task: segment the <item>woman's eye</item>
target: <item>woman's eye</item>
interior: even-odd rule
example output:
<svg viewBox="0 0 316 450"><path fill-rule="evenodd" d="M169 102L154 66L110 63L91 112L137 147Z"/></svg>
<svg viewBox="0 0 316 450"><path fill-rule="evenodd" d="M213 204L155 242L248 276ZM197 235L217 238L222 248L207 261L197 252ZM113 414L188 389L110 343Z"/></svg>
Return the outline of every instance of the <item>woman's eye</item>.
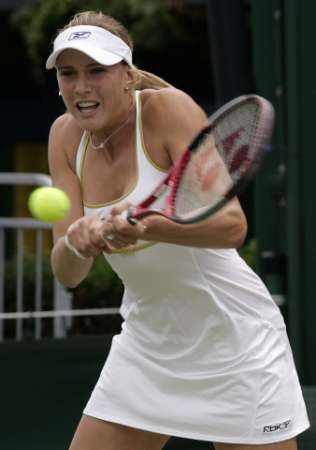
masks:
<svg viewBox="0 0 316 450"><path fill-rule="evenodd" d="M73 75L75 73L72 71L61 71L60 74L60 76L65 77L69 77Z"/></svg>
<svg viewBox="0 0 316 450"><path fill-rule="evenodd" d="M91 73L96 73L94 74L103 73L105 72L105 69L102 67L96 67L92 69L91 68Z"/></svg>

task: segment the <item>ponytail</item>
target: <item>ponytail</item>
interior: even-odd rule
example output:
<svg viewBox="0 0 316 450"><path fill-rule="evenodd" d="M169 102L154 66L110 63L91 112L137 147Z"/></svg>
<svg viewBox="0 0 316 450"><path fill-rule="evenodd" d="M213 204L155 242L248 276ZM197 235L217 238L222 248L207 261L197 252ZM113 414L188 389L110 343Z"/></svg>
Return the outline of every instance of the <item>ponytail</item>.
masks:
<svg viewBox="0 0 316 450"><path fill-rule="evenodd" d="M167 87L173 87L172 85L163 79L154 74L153 73L141 70L134 66L134 68L136 76L136 81L134 87L135 89L139 90L143 90L148 88L151 89L159 89Z"/></svg>

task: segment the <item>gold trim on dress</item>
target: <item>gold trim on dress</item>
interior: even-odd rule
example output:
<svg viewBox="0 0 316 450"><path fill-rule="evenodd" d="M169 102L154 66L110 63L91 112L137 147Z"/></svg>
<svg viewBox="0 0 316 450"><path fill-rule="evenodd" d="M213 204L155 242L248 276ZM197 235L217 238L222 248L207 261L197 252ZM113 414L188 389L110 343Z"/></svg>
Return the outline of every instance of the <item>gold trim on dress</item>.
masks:
<svg viewBox="0 0 316 450"><path fill-rule="evenodd" d="M138 160L136 155L136 177L135 181L131 187L129 188L128 192L124 194L120 197L104 203L89 203L84 200L83 199L83 204L85 207L92 208L99 208L109 206L120 202L124 200L127 196L131 194L136 187L138 182L139 177L139 173ZM90 141L90 137L88 134L87 145L85 151L84 157L82 160L85 158L86 150ZM136 138L136 134L135 136L135 151L136 149L137 145ZM83 163L82 165L82 171L83 169ZM80 176L81 181L82 183L82 179Z"/></svg>
<svg viewBox="0 0 316 450"><path fill-rule="evenodd" d="M142 109L141 96L140 91L137 98L139 107L138 122L138 127L140 135L141 144L143 151L144 154L149 163L161 172L166 173L169 171L157 165L152 159L147 149L145 144L143 131L142 122Z"/></svg>

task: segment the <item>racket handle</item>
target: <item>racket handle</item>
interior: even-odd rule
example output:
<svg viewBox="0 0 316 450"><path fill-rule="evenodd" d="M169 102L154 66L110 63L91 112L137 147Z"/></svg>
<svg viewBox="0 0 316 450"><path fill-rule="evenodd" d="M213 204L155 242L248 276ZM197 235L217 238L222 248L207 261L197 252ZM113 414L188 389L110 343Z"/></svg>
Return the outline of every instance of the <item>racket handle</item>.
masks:
<svg viewBox="0 0 316 450"><path fill-rule="evenodd" d="M135 225L139 222L138 221L137 219L133 217L133 215L135 208L131 207L125 210L121 213L121 217L126 220L131 224ZM107 217L105 216L101 216L100 219L102 221L106 221L107 219Z"/></svg>
<svg viewBox="0 0 316 450"><path fill-rule="evenodd" d="M137 219L133 217L134 209L136 208L130 207L127 210L123 211L122 215L130 224L135 225L139 222L138 221Z"/></svg>

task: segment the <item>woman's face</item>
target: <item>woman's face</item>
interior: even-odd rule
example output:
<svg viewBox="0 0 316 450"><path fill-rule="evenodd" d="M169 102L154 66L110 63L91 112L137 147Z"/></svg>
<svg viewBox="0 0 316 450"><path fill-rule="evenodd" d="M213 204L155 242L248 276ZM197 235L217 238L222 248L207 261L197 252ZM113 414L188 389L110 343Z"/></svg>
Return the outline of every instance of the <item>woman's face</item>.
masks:
<svg viewBox="0 0 316 450"><path fill-rule="evenodd" d="M112 66L104 66L98 63L83 53L76 50L69 49L62 52L57 60L57 77L60 90L65 104L68 110L73 116L81 128L92 131L102 130L103 127L110 126L120 119L120 114L124 111L129 104L129 97L125 87L130 86L131 76L128 66L120 63Z"/></svg>

